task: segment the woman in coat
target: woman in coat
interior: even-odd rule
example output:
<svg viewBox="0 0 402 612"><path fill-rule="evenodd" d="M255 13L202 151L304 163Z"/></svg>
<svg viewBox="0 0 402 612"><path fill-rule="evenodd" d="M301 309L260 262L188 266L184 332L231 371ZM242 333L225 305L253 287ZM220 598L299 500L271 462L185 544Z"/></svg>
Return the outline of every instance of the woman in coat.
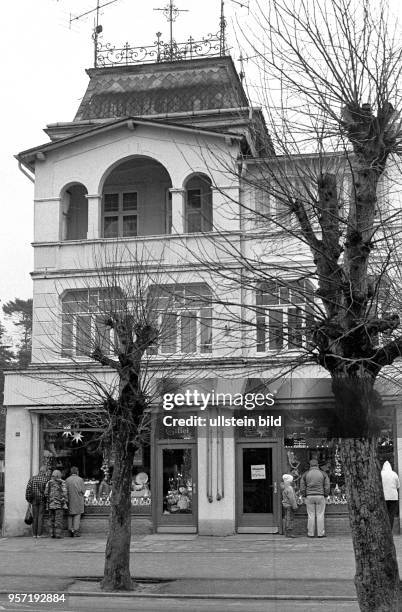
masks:
<svg viewBox="0 0 402 612"><path fill-rule="evenodd" d="M47 482L44 493L49 511L49 532L52 538L62 538L64 508L65 509L67 506L67 494L66 483L62 479L60 470L54 470L51 475L51 479Z"/></svg>
<svg viewBox="0 0 402 612"><path fill-rule="evenodd" d="M84 480L79 475L78 467L73 466L71 469L71 475L67 478L66 482L68 497L68 527L71 537L79 537L80 535L79 531L81 515L84 513L84 499L85 487Z"/></svg>

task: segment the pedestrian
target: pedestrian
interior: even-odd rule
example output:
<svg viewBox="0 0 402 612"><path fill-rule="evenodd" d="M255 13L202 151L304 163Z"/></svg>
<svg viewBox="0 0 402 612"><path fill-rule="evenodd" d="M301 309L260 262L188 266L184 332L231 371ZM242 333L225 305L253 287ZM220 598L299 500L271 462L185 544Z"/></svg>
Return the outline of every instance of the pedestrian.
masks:
<svg viewBox="0 0 402 612"><path fill-rule="evenodd" d="M39 473L30 478L27 484L25 496L26 500L32 506L32 516L33 520L32 525L32 534L33 538L43 537L42 533L44 516L46 503L45 496L45 488L49 478L46 466L42 465L39 470Z"/></svg>
<svg viewBox="0 0 402 612"><path fill-rule="evenodd" d="M308 537L314 537L315 533L315 520L317 520L317 536L321 538L325 536L325 524L324 520L326 503L325 499L330 494L330 484L328 475L319 468L317 459L310 459L310 469L302 475L300 483L300 492L305 501L308 517L308 522L307 527L308 533Z"/></svg>
<svg viewBox="0 0 402 612"><path fill-rule="evenodd" d="M45 491L45 495L49 512L49 532L52 538L62 539L63 521L64 509L67 509L67 490L65 481L62 479L60 470L54 470L52 473L51 478L46 485Z"/></svg>
<svg viewBox="0 0 402 612"><path fill-rule="evenodd" d="M71 475L66 479L66 483L68 499L68 527L71 537L81 537L79 532L81 516L84 512L84 499L85 487L84 480L79 475L79 471L77 467L73 466L70 471Z"/></svg>
<svg viewBox="0 0 402 612"><path fill-rule="evenodd" d="M293 533L294 523L294 512L297 508L297 501L295 492L292 484L293 480L293 476L289 474L283 474L282 479L283 483L281 483L282 493L282 503L284 514L284 533L286 537L295 538L295 534Z"/></svg>
<svg viewBox="0 0 402 612"><path fill-rule="evenodd" d="M398 491L400 487L400 482L397 473L392 470L392 467L389 461L385 461L382 468L381 474L384 496L386 503L391 529L393 529L394 519L398 510Z"/></svg>

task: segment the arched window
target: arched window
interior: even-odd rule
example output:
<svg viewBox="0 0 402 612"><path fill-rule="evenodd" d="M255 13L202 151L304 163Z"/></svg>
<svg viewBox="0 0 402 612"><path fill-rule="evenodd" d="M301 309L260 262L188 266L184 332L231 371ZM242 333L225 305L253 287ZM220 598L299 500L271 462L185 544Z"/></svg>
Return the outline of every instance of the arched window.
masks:
<svg viewBox="0 0 402 612"><path fill-rule="evenodd" d="M257 352L299 349L305 345L308 339L308 331L313 320L313 290L309 283L304 281L271 281L259 284L256 295L256 302Z"/></svg>
<svg viewBox="0 0 402 612"><path fill-rule="evenodd" d="M172 186L169 174L164 166L154 159L138 156L121 162L111 170L104 183L102 196L102 234L104 238L130 237L162 234L169 233L171 222L168 218L170 212L169 203L169 190Z"/></svg>
<svg viewBox="0 0 402 612"><path fill-rule="evenodd" d="M153 303L152 308L156 314L160 334L158 346L151 352L163 354L181 354L212 353L212 303L211 292L207 284L190 283L192 284L183 284L159 285L151 288L150 295Z"/></svg>
<svg viewBox="0 0 402 612"><path fill-rule="evenodd" d="M211 180L205 175L201 174L197 174L188 179L185 184L185 209L186 233L207 232L212 230L213 223L212 206L212 187Z"/></svg>
<svg viewBox="0 0 402 612"><path fill-rule="evenodd" d="M62 196L62 210L64 219L63 223L62 238L65 240L79 240L87 238L88 224L88 209L87 190L83 184L75 183L66 188Z"/></svg>

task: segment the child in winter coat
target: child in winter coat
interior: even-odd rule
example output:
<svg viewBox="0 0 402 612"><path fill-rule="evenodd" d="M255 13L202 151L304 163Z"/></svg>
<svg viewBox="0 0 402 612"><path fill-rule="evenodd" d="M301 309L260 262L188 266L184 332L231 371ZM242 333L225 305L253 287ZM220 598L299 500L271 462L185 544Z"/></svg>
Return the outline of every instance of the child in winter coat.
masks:
<svg viewBox="0 0 402 612"><path fill-rule="evenodd" d="M284 533L286 537L296 538L297 537L293 534L294 520L294 512L297 508L297 501L295 492L292 485L293 480L293 476L289 474L284 474L282 477L283 483L281 483L282 493L282 503L284 514Z"/></svg>

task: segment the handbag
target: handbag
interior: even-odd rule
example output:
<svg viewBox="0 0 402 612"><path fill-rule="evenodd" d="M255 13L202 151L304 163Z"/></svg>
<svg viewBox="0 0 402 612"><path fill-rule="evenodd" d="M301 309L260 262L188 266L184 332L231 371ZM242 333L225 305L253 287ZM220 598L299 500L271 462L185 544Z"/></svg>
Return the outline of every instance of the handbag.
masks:
<svg viewBox="0 0 402 612"><path fill-rule="evenodd" d="M26 512L24 521L27 525L31 525L33 523L33 519L32 510L31 504L28 504L28 507Z"/></svg>

